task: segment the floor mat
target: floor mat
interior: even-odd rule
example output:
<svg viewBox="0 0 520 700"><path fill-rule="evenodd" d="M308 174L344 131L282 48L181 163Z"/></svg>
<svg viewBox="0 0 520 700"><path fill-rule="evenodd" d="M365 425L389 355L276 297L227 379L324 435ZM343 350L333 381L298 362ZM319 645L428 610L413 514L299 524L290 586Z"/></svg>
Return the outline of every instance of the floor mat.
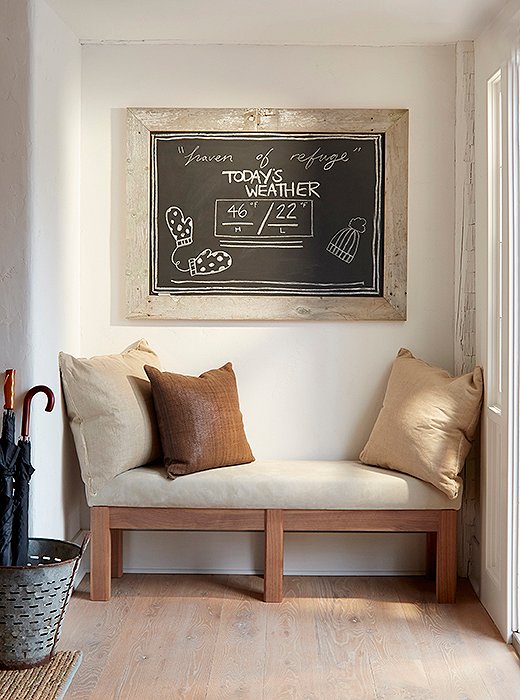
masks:
<svg viewBox="0 0 520 700"><path fill-rule="evenodd" d="M62 700L81 662L82 656L82 651L62 651L56 653L48 664L30 669L19 670L0 671L0 700Z"/></svg>

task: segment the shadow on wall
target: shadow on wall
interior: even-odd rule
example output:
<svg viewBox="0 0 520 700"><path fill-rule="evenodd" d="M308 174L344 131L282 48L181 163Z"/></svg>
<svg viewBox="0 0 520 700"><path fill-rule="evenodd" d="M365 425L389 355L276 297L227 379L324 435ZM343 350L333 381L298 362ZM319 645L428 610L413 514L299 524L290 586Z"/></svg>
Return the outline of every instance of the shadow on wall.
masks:
<svg viewBox="0 0 520 700"><path fill-rule="evenodd" d="M62 452L62 498L64 517L64 525L65 537L69 540L75 536L79 530L89 528L89 516L81 474L72 434L67 417L64 398L60 389L61 397L61 409L63 425Z"/></svg>

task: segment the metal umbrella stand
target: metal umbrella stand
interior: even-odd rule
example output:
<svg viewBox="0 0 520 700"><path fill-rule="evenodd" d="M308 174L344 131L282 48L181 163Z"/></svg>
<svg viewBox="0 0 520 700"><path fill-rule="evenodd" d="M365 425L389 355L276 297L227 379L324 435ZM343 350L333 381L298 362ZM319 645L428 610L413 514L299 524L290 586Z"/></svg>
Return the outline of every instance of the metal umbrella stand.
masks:
<svg viewBox="0 0 520 700"><path fill-rule="evenodd" d="M5 670L29 668L47 663L55 651L66 609L72 593L74 577L89 539L88 535L81 546L60 540L30 538L28 554L30 564L22 567L0 567L0 669Z"/></svg>

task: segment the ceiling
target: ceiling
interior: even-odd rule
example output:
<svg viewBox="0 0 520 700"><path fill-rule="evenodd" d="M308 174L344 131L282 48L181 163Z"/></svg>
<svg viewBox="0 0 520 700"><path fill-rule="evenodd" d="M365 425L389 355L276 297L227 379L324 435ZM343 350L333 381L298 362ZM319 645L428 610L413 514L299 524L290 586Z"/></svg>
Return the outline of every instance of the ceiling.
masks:
<svg viewBox="0 0 520 700"><path fill-rule="evenodd" d="M507 4L506 0L134 0L44 0L57 12L83 43L118 42L167 42L187 44L246 44L365 45L440 44L475 38L491 19Z"/></svg>

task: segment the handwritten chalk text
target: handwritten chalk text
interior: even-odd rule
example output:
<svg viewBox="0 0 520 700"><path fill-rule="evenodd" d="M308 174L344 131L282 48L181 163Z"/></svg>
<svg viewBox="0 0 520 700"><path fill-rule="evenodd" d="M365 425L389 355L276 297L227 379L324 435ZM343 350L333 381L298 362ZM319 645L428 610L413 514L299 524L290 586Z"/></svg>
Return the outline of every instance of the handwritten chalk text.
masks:
<svg viewBox="0 0 520 700"><path fill-rule="evenodd" d="M271 168L267 171L257 170L250 170L246 169L242 170L230 170L222 171L222 175L227 176L229 184L234 183L250 183L267 184L270 180L273 182L281 182L283 178L282 174L284 170Z"/></svg>
<svg viewBox="0 0 520 700"><path fill-rule="evenodd" d="M322 153L320 148L319 148L309 155L305 153L295 153L290 156L290 161L295 160L304 164L305 169L307 170L312 167L315 163L323 164L323 170L330 170L337 162L347 162L351 159L349 153L346 151L340 154L336 153L329 153L331 154Z"/></svg>
<svg viewBox="0 0 520 700"><path fill-rule="evenodd" d="M318 190L320 183L312 181L302 182L283 182L283 169L279 169L269 168L269 170L228 170L222 171L222 175L226 177L229 184L236 183L243 183L248 197L258 198L259 197L320 197Z"/></svg>
<svg viewBox="0 0 520 700"><path fill-rule="evenodd" d="M233 162L233 154L213 154L209 155L205 154L201 154L198 152L200 147L197 144L189 154L184 155L185 161L184 165L187 166L193 162L202 163L215 162L219 163L228 161ZM179 150L180 153L184 153L183 146Z"/></svg>
<svg viewBox="0 0 520 700"><path fill-rule="evenodd" d="M296 182L289 182L271 183L266 185L260 184L253 186L245 185L245 189L248 197L254 198L259 197L277 197L281 198L296 197L314 197L321 198L318 189L321 183L312 181Z"/></svg>

